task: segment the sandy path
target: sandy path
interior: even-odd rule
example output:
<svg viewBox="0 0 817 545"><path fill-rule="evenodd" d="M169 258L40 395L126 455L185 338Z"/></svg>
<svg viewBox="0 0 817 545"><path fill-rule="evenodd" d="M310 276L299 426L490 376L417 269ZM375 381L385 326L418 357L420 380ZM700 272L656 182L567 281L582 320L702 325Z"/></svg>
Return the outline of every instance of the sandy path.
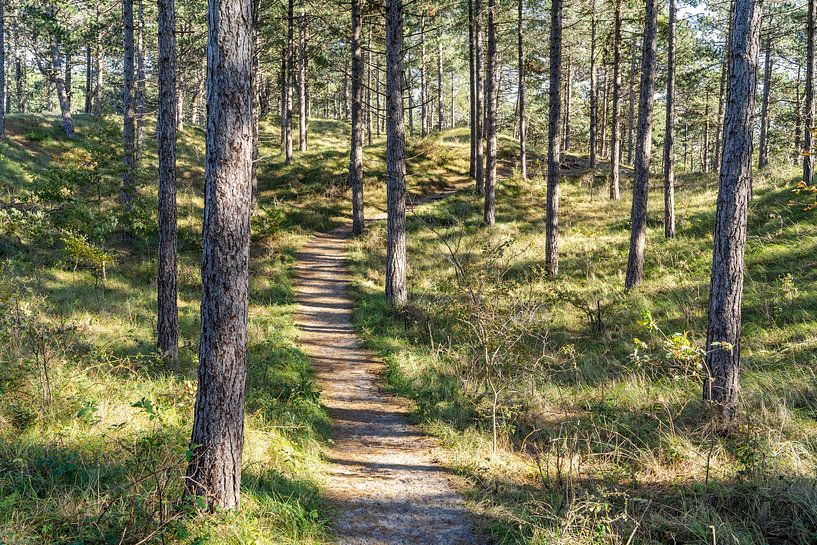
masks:
<svg viewBox="0 0 817 545"><path fill-rule="evenodd" d="M333 418L333 443L326 494L338 511L333 526L341 545L451 545L484 543L475 533L475 523L451 482L452 477L437 459L435 442L408 421L409 410L399 398L382 392L379 384L382 362L363 348L352 324L353 301L348 293L349 274L346 258L349 226L316 236L301 252L296 267L297 324L303 349L313 360L322 389L322 400ZM423 198L422 202L444 197L450 191Z"/></svg>

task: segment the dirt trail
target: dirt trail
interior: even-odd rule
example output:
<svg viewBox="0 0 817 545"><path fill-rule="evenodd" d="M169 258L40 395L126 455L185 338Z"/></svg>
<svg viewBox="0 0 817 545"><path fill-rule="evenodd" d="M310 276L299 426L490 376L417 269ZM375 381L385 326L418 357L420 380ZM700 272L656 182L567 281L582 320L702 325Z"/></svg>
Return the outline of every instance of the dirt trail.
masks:
<svg viewBox="0 0 817 545"><path fill-rule="evenodd" d="M439 462L436 443L408 421L409 409L399 398L385 393L380 388L382 361L364 349L352 323L353 302L348 292L350 277L346 260L349 226L316 236L301 252L296 267L297 324L303 349L313 359L322 390L322 400L333 418L333 444L326 492L337 511L333 527L342 545L450 545L479 544L485 542L476 534L474 521L452 483L452 476ZM421 198L421 203L442 198L452 190Z"/></svg>

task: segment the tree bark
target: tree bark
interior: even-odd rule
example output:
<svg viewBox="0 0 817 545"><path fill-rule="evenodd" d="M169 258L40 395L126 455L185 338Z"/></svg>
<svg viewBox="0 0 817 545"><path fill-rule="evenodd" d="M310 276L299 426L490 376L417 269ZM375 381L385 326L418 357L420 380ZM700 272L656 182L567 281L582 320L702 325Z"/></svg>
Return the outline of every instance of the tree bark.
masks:
<svg viewBox="0 0 817 545"><path fill-rule="evenodd" d="M383 116L381 112L381 68L380 59L378 58L376 65L376 90L375 95L376 125L376 134L379 138L381 135L381 120Z"/></svg>
<svg viewBox="0 0 817 545"><path fill-rule="evenodd" d="M729 65L728 56L731 48L732 32L732 27L731 22L734 11L734 0L730 0L727 18L727 33L726 42L723 54L721 77L718 118L716 134L716 149L713 158L713 170L719 170L722 154L723 132L723 109L727 99L726 94L729 72Z"/></svg>
<svg viewBox="0 0 817 545"><path fill-rule="evenodd" d="M571 57L569 51L566 57L566 71L565 94L564 104L563 127L563 148L566 152L570 149L571 143L571 124L570 120L571 116L572 96L572 70Z"/></svg>
<svg viewBox="0 0 817 545"><path fill-rule="evenodd" d="M484 178L483 129L484 115L482 70L483 66L482 55L482 0L474 0L474 4L475 14L474 18L475 42L475 83L476 97L475 126L476 165L475 169L476 187L476 191L478 195L484 194Z"/></svg>
<svg viewBox="0 0 817 545"><path fill-rule="evenodd" d="M444 123L444 111L443 88L443 62L442 39L442 28L440 27L437 34L437 130L442 132Z"/></svg>
<svg viewBox="0 0 817 545"><path fill-rule="evenodd" d="M385 294L388 302L395 308L403 308L407 302L406 265L406 237L405 130L403 120L403 10L402 0L386 0L386 54L387 88L386 104L387 140L386 151L387 173L387 249Z"/></svg>
<svg viewBox="0 0 817 545"><path fill-rule="evenodd" d="M523 0L518 0L517 36L518 56L518 108L519 130L520 165L521 175L523 180L527 178L526 141L525 91L525 62L523 42Z"/></svg>
<svg viewBox="0 0 817 545"><path fill-rule="evenodd" d="M285 88L285 161L287 165L292 164L293 154L292 129L293 108L292 89L293 65L293 41L294 19L294 4L293 0L288 0L287 19L286 69Z"/></svg>
<svg viewBox="0 0 817 545"><path fill-rule="evenodd" d="M87 44L85 54L85 98L84 113L91 114L92 110L92 53L90 44Z"/></svg>
<svg viewBox="0 0 817 545"><path fill-rule="evenodd" d="M123 139L124 143L123 152L123 160L125 168L123 174L122 203L126 212L131 209L135 190L136 174L136 152L135 131L136 115L134 69L134 25L133 0L123 0L123 46L124 56L123 79L123 116L124 120Z"/></svg>
<svg viewBox="0 0 817 545"><path fill-rule="evenodd" d="M187 472L186 489L188 495L203 497L208 510L238 508L240 500L241 465L244 433L244 408L247 356L248 276L250 233L252 147L252 9L250 0L209 0L207 133L205 180L205 207L203 233L201 337L199 352L198 384L191 444L193 455Z"/></svg>
<svg viewBox="0 0 817 545"><path fill-rule="evenodd" d="M546 271L549 276L554 277L558 274L558 224L560 157L561 61L563 4L562 0L551 0L551 7L550 50L549 99L547 191L546 212Z"/></svg>
<svg viewBox="0 0 817 545"><path fill-rule="evenodd" d="M136 55L136 77L135 96L136 118L136 136L135 159L137 164L141 163L143 148L143 130L146 94L145 90L144 45L144 10L142 0L137 0L137 18L138 23Z"/></svg>
<svg viewBox="0 0 817 545"><path fill-rule="evenodd" d="M476 174L476 143L477 139L476 130L476 114L477 110L476 106L475 47L474 18L474 0L467 0L468 18L469 46L469 97L470 115L469 119L470 145L470 149L469 176L474 178Z"/></svg>
<svg viewBox="0 0 817 545"><path fill-rule="evenodd" d="M817 67L815 60L815 18L817 18L817 0L808 0L807 33L807 50L805 84L805 122L803 168L803 182L810 186L814 179L814 160L813 131L815 127L815 108L814 103L815 71Z"/></svg>
<svg viewBox="0 0 817 545"><path fill-rule="evenodd" d="M674 129L675 73L675 34L676 0L669 0L668 47L666 102L665 131L663 156L664 200L664 233L666 238L675 238L674 172Z"/></svg>
<svg viewBox="0 0 817 545"><path fill-rule="evenodd" d="M426 136L428 132L427 118L428 114L428 84L426 70L426 52L425 29L426 17L424 12L421 16L420 45L421 56L420 59L420 113L421 135Z"/></svg>
<svg viewBox="0 0 817 545"><path fill-rule="evenodd" d="M769 107L772 66L772 29L774 28L770 19L765 47L764 78L764 84L761 107L761 117L759 143L758 168L761 169L767 166L769 161L768 158Z"/></svg>
<svg viewBox="0 0 817 545"><path fill-rule="evenodd" d="M485 91L486 109L486 161L484 189L485 193L484 206L484 224L490 226L495 224L496 179L497 169L497 116L498 100L497 63L496 0L488 0L487 39L487 53Z"/></svg>
<svg viewBox="0 0 817 545"><path fill-rule="evenodd" d="M597 144L598 138L597 134L598 112L598 96L596 66L596 36L597 32L596 25L596 0L591 0L591 33L590 56L590 98L589 141L588 145L590 164L590 169L595 169L597 165Z"/></svg>
<svg viewBox="0 0 817 545"><path fill-rule="evenodd" d="M73 84L72 80L73 68L72 56L71 52L65 52L65 73L64 77L65 85L65 93L69 112L72 108L73 90Z"/></svg>
<svg viewBox="0 0 817 545"><path fill-rule="evenodd" d="M299 43L299 150L303 152L308 150L308 127L307 82L307 19L304 0L300 0Z"/></svg>
<svg viewBox="0 0 817 545"><path fill-rule="evenodd" d="M739 386L741 311L743 292L744 261L748 209L751 195L754 101L762 5L762 0L736 0L732 22L732 38L729 53L729 88L724 120L724 145L719 180L719 189L717 201L706 348L706 366L708 374L703 387L703 398L713 403L720 428L727 430L735 424Z"/></svg>
<svg viewBox="0 0 817 545"><path fill-rule="evenodd" d="M709 169L709 161L710 163L709 155L710 139L709 135L710 125L710 112L709 93L709 89L707 88L705 96L704 128L703 132L702 161L702 168L704 173L708 173Z"/></svg>
<svg viewBox="0 0 817 545"><path fill-rule="evenodd" d="M363 122L362 118L363 92L363 59L361 41L361 11L360 0L351 0L351 28L352 32L351 49L351 101L351 136L350 157L347 183L352 191L352 208L353 222L352 231L353 235L362 234L364 229L363 188Z"/></svg>
<svg viewBox="0 0 817 545"><path fill-rule="evenodd" d="M0 141L5 140L5 86L5 19L4 6L5 0L0 0Z"/></svg>
<svg viewBox="0 0 817 545"><path fill-rule="evenodd" d="M157 348L169 366L176 367L178 360L177 256L176 170L176 50L175 27L175 0L158 0L158 101L157 124L158 162L158 222L157 307Z"/></svg>
<svg viewBox="0 0 817 545"><path fill-rule="evenodd" d="M365 57L365 62L366 82L364 92L365 99L364 102L365 107L366 133L367 143L370 147L372 144L372 76L372 51L373 47L372 40L372 26L371 23L368 27L367 50Z"/></svg>
<svg viewBox="0 0 817 545"><path fill-rule="evenodd" d="M20 51L19 22L15 20L13 24L14 54L15 87L16 107L17 113L25 113L27 105L27 100L25 86L25 78L26 80L25 68Z"/></svg>
<svg viewBox="0 0 817 545"><path fill-rule="evenodd" d="M647 203L649 178L649 168L651 148L653 101L655 77L657 29L657 0L646 0L646 7L644 34L642 48L642 69L640 89L637 144L636 142L635 174L631 215L631 232L628 263L625 282L625 288L629 290L639 284L643 279L644 252L646 237Z"/></svg>
<svg viewBox="0 0 817 545"><path fill-rule="evenodd" d="M615 0L614 21L613 82L612 113L612 124L610 154L611 170L609 190L609 199L618 200L620 196L620 148L621 144L620 127L621 77L620 71L621 55L621 0Z"/></svg>
<svg viewBox="0 0 817 545"><path fill-rule="evenodd" d="M802 128L802 112L801 77L801 65L798 63L797 69L795 103L795 127L794 136L795 160L799 160L801 148Z"/></svg>
<svg viewBox="0 0 817 545"><path fill-rule="evenodd" d="M627 137L628 141L627 152L627 163L633 165L634 145L635 107L635 87L637 56L636 38L633 38L629 79L629 101L628 114Z"/></svg>

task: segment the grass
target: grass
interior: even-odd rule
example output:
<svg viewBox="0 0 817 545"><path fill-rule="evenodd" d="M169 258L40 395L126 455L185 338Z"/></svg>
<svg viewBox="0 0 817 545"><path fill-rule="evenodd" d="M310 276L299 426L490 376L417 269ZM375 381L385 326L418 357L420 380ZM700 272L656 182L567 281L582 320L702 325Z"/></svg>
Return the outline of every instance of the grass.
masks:
<svg viewBox="0 0 817 545"><path fill-rule="evenodd" d="M661 188L651 188L645 284L627 294L623 289L628 240L629 199L608 201L603 178L575 168L562 183L559 279L548 279L544 273L545 182L540 176L525 182L515 175L500 181L496 228L481 226L481 200L469 190L417 210L408 220L410 307L395 315L382 301L384 225L375 226L355 244L353 255L359 305L354 316L369 345L387 358L387 381L394 391L415 400L418 419L450 448L450 464L468 480L471 505L484 513L486 529L498 543L739 543L808 543L817 539L816 441L817 285L814 214L795 193L797 171L784 165L756 174L749 223L739 430L728 438L713 434L709 409L701 400L701 348L705 339L707 297L717 179L713 175L681 174L677 196L678 237L663 240ZM513 156L512 141L501 143L506 157Z"/></svg>

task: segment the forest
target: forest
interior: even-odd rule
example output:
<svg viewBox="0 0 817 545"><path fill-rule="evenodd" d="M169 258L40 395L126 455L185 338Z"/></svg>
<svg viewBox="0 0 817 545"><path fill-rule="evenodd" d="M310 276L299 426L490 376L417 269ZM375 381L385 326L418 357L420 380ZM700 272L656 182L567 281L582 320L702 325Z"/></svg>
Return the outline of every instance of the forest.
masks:
<svg viewBox="0 0 817 545"><path fill-rule="evenodd" d="M815 0L155 0L0 0L0 545L727 545L805 545L817 543L817 240Z"/></svg>

